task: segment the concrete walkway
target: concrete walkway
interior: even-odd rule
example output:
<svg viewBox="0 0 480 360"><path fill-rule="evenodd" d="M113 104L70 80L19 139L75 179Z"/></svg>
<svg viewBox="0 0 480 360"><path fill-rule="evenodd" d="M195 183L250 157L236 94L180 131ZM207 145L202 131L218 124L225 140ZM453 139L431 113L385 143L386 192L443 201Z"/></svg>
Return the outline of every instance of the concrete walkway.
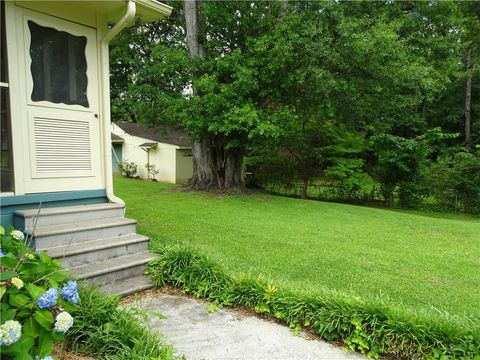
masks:
<svg viewBox="0 0 480 360"><path fill-rule="evenodd" d="M153 316L148 317L151 325L165 336L166 340L174 346L177 355L185 355L188 360L215 360L219 359L226 360L234 359L249 360L300 359L304 360L315 359L366 359L366 357L353 352L346 352L342 349L318 340L308 340L305 334L298 336L294 335L288 327L284 326L230 309L222 309L213 313L207 313L207 303L182 296L157 293L147 294L132 305L147 311L153 311L160 312L166 319L162 319Z"/></svg>

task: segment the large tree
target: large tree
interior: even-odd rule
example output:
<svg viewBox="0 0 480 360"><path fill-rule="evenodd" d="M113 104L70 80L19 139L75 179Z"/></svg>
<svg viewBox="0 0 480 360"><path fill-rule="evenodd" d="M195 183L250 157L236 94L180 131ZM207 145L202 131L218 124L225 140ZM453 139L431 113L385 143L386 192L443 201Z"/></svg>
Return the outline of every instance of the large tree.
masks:
<svg viewBox="0 0 480 360"><path fill-rule="evenodd" d="M303 184L303 196L311 180L318 176L367 178L365 172L375 167L375 149L366 150L369 137L386 134L397 137L401 143L407 143L434 127L440 126L452 131L463 131L466 85L471 77L471 124L478 118L478 102L475 95L478 91L478 53L474 35L478 18L475 8L445 1L363 2L333 2L311 1L293 2L185 1L169 3L175 7L172 18L125 33L117 40L112 50L113 94L112 110L119 118L156 123L167 123L184 127L193 140L194 174L188 185L194 189L242 189L244 184L242 172L245 153L280 162ZM465 51L472 48L472 70L465 71Z"/></svg>

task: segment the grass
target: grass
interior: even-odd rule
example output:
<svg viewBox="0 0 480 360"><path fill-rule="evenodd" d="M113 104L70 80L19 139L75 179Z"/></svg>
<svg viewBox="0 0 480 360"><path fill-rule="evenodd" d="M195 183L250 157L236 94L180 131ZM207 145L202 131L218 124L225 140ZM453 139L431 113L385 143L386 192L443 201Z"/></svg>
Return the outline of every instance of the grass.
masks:
<svg viewBox="0 0 480 360"><path fill-rule="evenodd" d="M365 300L380 297L390 303L410 310L437 314L448 313L460 318L467 317L476 321L480 318L480 221L474 218L455 216L435 216L315 201L306 201L262 194L230 196L217 196L209 194L178 192L173 186L115 177L115 193L127 202L127 215L139 221L138 231L148 236L157 244L186 243L206 253L231 273L242 272L262 275L284 289L314 295L333 290Z"/></svg>
<svg viewBox="0 0 480 360"><path fill-rule="evenodd" d="M209 299L214 307L230 306L241 307L272 317L289 326L295 332L300 330L302 326L326 340L343 343L345 348L367 354L369 358L379 358L383 357L399 359L441 359L477 359L480 354L480 328L463 317L463 322L456 317L441 317L407 311L401 307L395 307L379 299L364 301L327 290L322 294L308 295L279 288L258 278L239 274L233 276L225 272L222 266L197 250L185 245L164 245L154 248L158 255L150 264L148 271L156 286L172 285L196 297Z"/></svg>

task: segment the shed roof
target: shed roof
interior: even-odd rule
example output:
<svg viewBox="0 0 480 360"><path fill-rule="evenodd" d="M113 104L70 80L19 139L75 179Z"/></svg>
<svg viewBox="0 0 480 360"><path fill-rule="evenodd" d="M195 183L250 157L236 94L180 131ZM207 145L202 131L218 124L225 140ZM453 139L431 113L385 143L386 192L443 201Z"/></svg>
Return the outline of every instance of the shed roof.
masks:
<svg viewBox="0 0 480 360"><path fill-rule="evenodd" d="M124 141L125 140L121 137L113 133L111 133L111 139L112 143L123 143Z"/></svg>
<svg viewBox="0 0 480 360"><path fill-rule="evenodd" d="M159 144L156 142L146 142L138 146L141 148L148 149L154 148Z"/></svg>
<svg viewBox="0 0 480 360"><path fill-rule="evenodd" d="M191 147L191 142L184 130L168 126L150 126L146 124L140 123L124 122L114 122L114 124L130 135L136 136L157 142L175 145L182 147Z"/></svg>

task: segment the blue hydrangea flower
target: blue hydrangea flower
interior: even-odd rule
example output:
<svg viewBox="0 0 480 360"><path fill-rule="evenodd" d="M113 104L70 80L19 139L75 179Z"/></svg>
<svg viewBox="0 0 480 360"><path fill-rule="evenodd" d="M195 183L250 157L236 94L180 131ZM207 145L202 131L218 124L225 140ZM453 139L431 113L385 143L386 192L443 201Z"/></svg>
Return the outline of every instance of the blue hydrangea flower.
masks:
<svg viewBox="0 0 480 360"><path fill-rule="evenodd" d="M2 249L0 249L0 257L3 257L7 254L4 253Z"/></svg>
<svg viewBox="0 0 480 360"><path fill-rule="evenodd" d="M9 320L0 326L0 345L10 345L16 342L20 339L21 335L21 324L17 321L13 320Z"/></svg>
<svg viewBox="0 0 480 360"><path fill-rule="evenodd" d="M63 299L70 302L74 304L77 304L80 300L78 292L77 282L72 280L71 280L67 282L67 284L61 290L61 295Z"/></svg>
<svg viewBox="0 0 480 360"><path fill-rule="evenodd" d="M38 297L37 304L40 309L46 309L50 308L55 305L57 300L58 294L58 289L56 288L51 288L46 292L48 293L43 294Z"/></svg>

